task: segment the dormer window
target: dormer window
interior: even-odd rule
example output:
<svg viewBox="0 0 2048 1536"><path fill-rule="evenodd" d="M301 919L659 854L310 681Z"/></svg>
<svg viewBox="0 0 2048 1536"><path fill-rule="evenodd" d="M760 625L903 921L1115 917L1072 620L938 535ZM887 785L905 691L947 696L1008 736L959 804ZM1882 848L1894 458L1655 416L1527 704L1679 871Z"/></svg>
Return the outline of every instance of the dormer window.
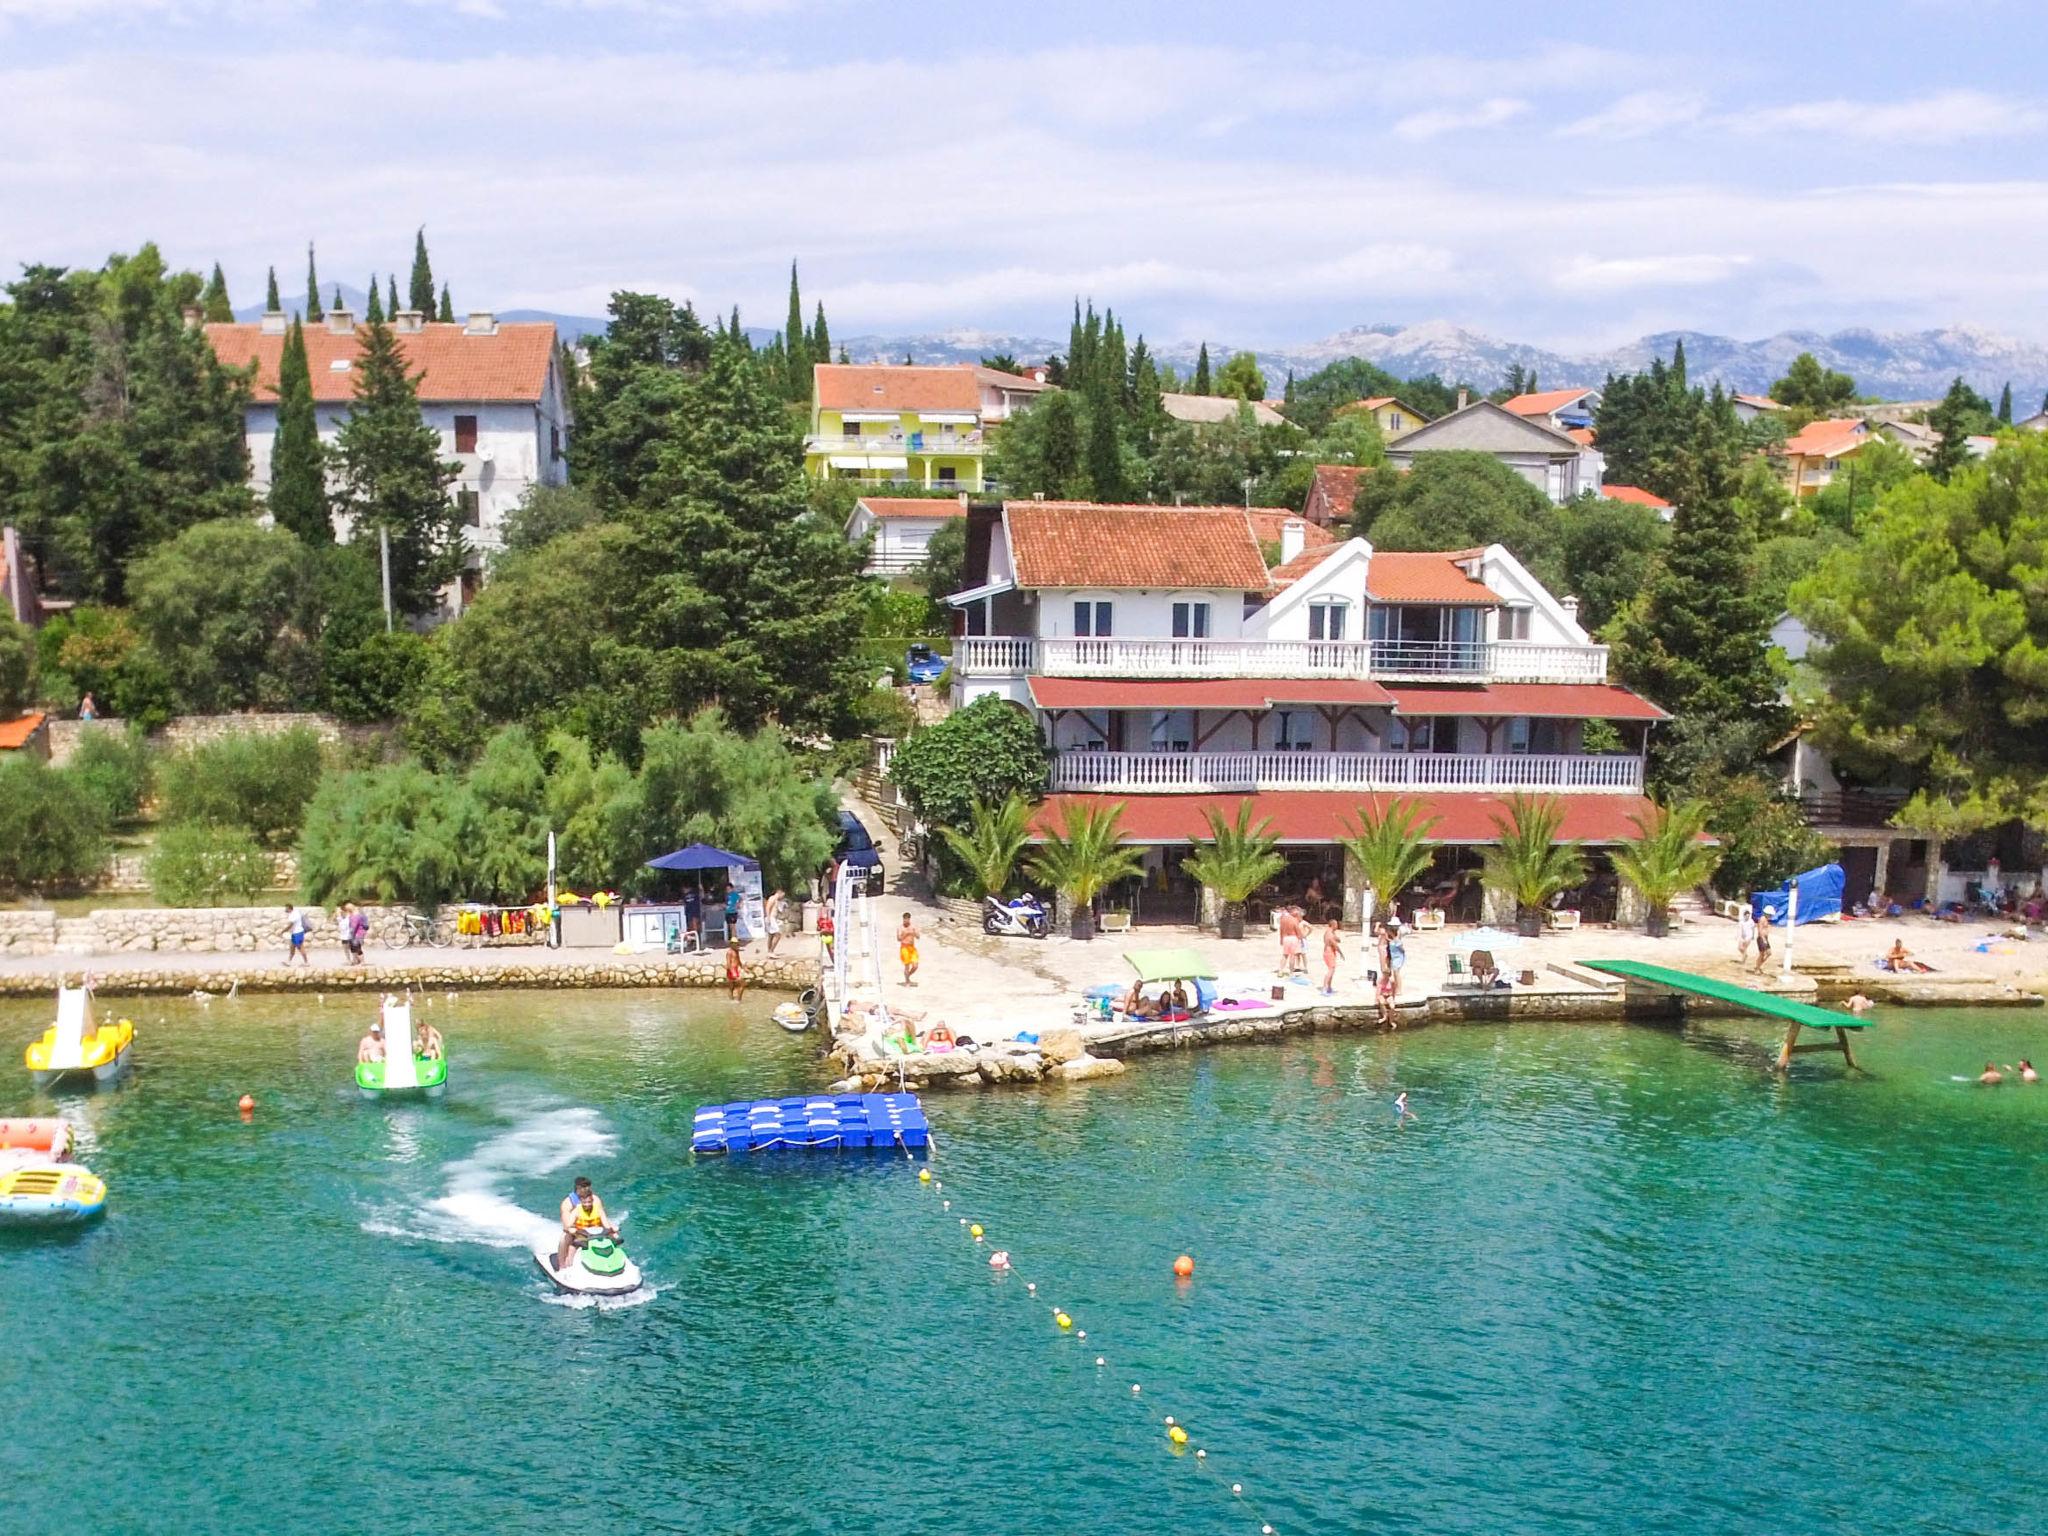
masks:
<svg viewBox="0 0 2048 1536"><path fill-rule="evenodd" d="M1341 599L1317 599L1308 604L1309 626L1309 638L1313 641L1342 641L1346 638L1348 601Z"/></svg>

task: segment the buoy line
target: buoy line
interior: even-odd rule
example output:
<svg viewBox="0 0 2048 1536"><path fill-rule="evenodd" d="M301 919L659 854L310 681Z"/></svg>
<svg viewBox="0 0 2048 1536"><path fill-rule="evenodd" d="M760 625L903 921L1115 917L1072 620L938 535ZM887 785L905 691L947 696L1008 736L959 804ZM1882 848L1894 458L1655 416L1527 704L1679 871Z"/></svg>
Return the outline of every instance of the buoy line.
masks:
<svg viewBox="0 0 2048 1536"><path fill-rule="evenodd" d="M1194 1443L1187 1428L1169 1413L1161 1421L1172 1455L1183 1456L1192 1447L1196 1470L1213 1476L1219 1488L1226 1489L1229 1497L1243 1505L1262 1536L1276 1536L1276 1529L1241 1482L1224 1477L1206 1447ZM932 1169L939 1156L938 1137L930 1135L926 1148L926 1164L918 1169L919 1186L941 1199L941 1214L951 1214L951 1198L945 1195L945 1183ZM1089 1336L1065 1307L1054 1305L1049 1308L1057 1336L1071 1337L1077 1342L1087 1341ZM956 1219L970 1243L970 1252L979 1253L988 1240L985 1225L964 1215ZM1023 1279L1008 1249L996 1249L988 1254L988 1268ZM1193 1275L1194 1265L1191 1256L1182 1253L1172 1264L1176 1278L1184 1282ZM1134 1404L1143 1402L1143 1382L1131 1382L1128 1394L1114 1393L1116 1400ZM1107 1354L1096 1354L1094 1362L1099 1382L1111 1379ZM896 1142L908 1166L918 1165L899 1135ZM1038 1300L1038 1283L1024 1280L1024 1296Z"/></svg>

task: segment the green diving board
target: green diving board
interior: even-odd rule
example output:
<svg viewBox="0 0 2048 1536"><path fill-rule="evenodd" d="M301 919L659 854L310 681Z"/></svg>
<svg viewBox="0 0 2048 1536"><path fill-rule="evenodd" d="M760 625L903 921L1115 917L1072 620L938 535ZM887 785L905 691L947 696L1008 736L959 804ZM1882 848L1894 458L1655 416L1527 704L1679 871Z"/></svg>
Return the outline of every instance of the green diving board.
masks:
<svg viewBox="0 0 2048 1536"><path fill-rule="evenodd" d="M1849 1049L1847 1031L1867 1028L1870 1021L1854 1014L1836 1012L1748 987L1665 967L1630 960L1590 960L1577 962L1585 969L1718 1001L1788 1022L1788 1031L1777 1062L1783 1070L1792 1055L1810 1051L1838 1049L1852 1068L1855 1064ZM1835 1031L1833 1043L1800 1044L1797 1039L1801 1028Z"/></svg>

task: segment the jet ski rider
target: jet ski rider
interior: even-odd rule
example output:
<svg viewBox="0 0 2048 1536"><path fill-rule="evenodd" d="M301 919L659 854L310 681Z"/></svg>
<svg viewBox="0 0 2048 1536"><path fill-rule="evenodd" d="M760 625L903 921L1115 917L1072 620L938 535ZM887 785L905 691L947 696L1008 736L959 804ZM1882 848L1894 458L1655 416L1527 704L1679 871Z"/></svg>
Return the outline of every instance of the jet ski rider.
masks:
<svg viewBox="0 0 2048 1536"><path fill-rule="evenodd" d="M605 1210L588 1178L580 1176L574 1180L573 1194L561 1202L562 1237L555 1263L556 1270L566 1267L576 1249L586 1244L598 1233L607 1233L616 1239L618 1230L608 1220Z"/></svg>

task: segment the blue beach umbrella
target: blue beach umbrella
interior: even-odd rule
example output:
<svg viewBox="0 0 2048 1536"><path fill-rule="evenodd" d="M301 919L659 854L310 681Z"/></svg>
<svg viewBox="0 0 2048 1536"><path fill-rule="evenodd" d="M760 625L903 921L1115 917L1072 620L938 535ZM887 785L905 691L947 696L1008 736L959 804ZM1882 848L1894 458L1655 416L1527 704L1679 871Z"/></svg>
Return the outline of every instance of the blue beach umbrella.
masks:
<svg viewBox="0 0 2048 1536"><path fill-rule="evenodd" d="M698 871L739 867L752 870L759 868L758 861L750 857L720 849L706 843L696 842L647 862L647 867L678 871Z"/></svg>

